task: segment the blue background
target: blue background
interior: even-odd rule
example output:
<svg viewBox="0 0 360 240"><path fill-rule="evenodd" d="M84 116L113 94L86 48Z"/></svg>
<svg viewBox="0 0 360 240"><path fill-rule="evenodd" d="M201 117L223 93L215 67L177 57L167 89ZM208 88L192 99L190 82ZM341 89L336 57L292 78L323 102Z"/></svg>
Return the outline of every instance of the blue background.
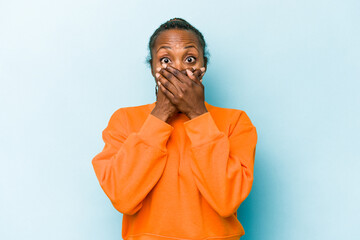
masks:
<svg viewBox="0 0 360 240"><path fill-rule="evenodd" d="M145 62L149 37L160 24L173 17L182 17L199 29L205 36L211 56L204 82L207 102L214 105L245 110L256 127L259 135L255 162L254 183L251 193L238 210L239 218L245 229L244 240L274 239L278 240L329 239L359 239L360 193L359 125L360 35L360 2L355 0L309 0L297 1L293 0L209 1L147 1L59 0L10 1L0 0L0 85L1 123L0 145L1 153L0 182L0 239L121 239L122 214L116 211L100 187L90 161L103 147L101 133L113 112L121 107L151 103L155 101L155 83Z"/></svg>

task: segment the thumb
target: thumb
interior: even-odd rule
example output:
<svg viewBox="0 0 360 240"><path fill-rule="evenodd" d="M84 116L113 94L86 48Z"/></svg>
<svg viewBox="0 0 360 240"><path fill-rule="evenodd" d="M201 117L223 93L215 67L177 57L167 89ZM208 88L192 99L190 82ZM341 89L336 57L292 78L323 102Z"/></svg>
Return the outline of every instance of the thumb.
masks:
<svg viewBox="0 0 360 240"><path fill-rule="evenodd" d="M196 77L190 70L186 69L187 74L190 79L197 83L202 83L200 82L199 81Z"/></svg>

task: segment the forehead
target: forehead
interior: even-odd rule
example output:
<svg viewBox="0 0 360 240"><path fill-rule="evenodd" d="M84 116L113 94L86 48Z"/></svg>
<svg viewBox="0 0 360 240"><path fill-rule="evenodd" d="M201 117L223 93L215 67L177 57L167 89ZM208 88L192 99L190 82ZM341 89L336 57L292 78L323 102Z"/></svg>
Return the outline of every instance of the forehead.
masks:
<svg viewBox="0 0 360 240"><path fill-rule="evenodd" d="M196 34L193 32L189 30L179 29L169 29L171 30L166 30L160 33L157 38L154 45L154 49L156 50L158 46L165 45L181 45L194 44L199 48L197 49L201 49L201 46L198 39Z"/></svg>

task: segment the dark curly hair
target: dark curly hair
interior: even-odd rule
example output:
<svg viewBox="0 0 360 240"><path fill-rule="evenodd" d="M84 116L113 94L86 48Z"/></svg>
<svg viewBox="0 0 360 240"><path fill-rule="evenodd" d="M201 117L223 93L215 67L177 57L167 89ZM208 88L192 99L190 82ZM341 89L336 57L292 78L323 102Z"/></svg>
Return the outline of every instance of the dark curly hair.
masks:
<svg viewBox="0 0 360 240"><path fill-rule="evenodd" d="M194 32L198 39L203 51L204 64L206 68L209 61L209 54L205 40L201 32L185 20L181 18L172 18L159 26L155 31L150 38L148 46L149 53L146 59L146 61L150 66L151 68L152 62L152 49L159 34L164 31L172 29L180 29L189 30L193 32Z"/></svg>

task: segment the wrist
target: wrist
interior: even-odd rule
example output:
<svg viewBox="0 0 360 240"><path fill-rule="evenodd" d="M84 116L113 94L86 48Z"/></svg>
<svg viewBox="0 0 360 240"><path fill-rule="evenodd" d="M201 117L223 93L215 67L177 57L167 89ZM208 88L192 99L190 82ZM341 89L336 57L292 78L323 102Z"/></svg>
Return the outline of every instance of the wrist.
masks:
<svg viewBox="0 0 360 240"><path fill-rule="evenodd" d="M207 112L208 112L206 108L203 109L195 112L193 112L188 114L189 119L192 119L197 117Z"/></svg>
<svg viewBox="0 0 360 240"><path fill-rule="evenodd" d="M156 107L152 110L151 114L163 121L166 122L167 122L167 121L169 117L169 115L163 112L156 109Z"/></svg>

